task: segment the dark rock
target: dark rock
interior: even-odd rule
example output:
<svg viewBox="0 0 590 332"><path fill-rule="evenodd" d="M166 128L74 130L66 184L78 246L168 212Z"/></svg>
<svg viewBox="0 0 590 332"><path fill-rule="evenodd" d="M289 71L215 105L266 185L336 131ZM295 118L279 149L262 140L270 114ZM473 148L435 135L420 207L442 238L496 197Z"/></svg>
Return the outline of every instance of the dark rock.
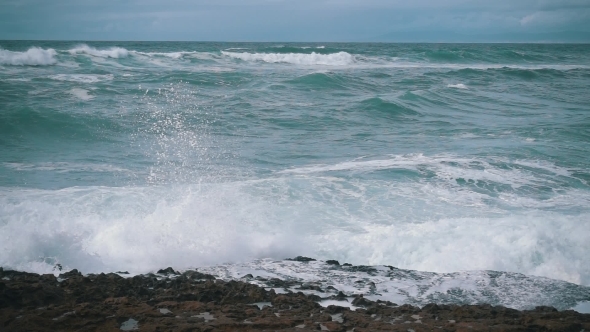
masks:
<svg viewBox="0 0 590 332"><path fill-rule="evenodd" d="M341 264L336 260L328 260L327 259L326 264L331 265L335 265L339 266Z"/></svg>
<svg viewBox="0 0 590 332"><path fill-rule="evenodd" d="M353 266L353 265L349 263L345 263L341 265L344 266L349 266L347 267Z"/></svg>
<svg viewBox="0 0 590 332"><path fill-rule="evenodd" d="M161 269L157 271L157 274L166 275L177 275L181 274L177 272L170 267L169 267L165 269Z"/></svg>
<svg viewBox="0 0 590 332"><path fill-rule="evenodd" d="M306 290L312 290L320 292L324 292L321 288L320 286L312 284L313 283L303 283L299 288L299 289Z"/></svg>
<svg viewBox="0 0 590 332"><path fill-rule="evenodd" d="M350 269L351 271L356 272L365 272L369 274L375 273L378 271L374 268L375 267L359 265L361 266L352 266Z"/></svg>
<svg viewBox="0 0 590 332"><path fill-rule="evenodd" d="M536 307L535 307L534 311L539 312L546 312L548 313L555 312L559 311L557 309L553 307L543 306L538 306Z"/></svg>
<svg viewBox="0 0 590 332"><path fill-rule="evenodd" d="M352 305L357 306L368 307L376 304L375 303L375 302L365 299L362 294L353 299L352 304Z"/></svg>
<svg viewBox="0 0 590 332"><path fill-rule="evenodd" d="M331 305L326 308L325 312L331 314L336 314L350 311L350 307L346 307Z"/></svg>
<svg viewBox="0 0 590 332"><path fill-rule="evenodd" d="M339 301L348 302L348 297L343 292L339 291L336 295L333 295L326 298L325 299L335 300Z"/></svg>
<svg viewBox="0 0 590 332"><path fill-rule="evenodd" d="M124 278L116 273L83 275L77 270L62 274L68 278L60 282L52 275L40 275L15 271L0 270L4 279L0 279L0 331L120 331L121 326L137 324L141 331L298 331L329 329L331 331L399 331L562 331L590 331L590 315L567 310L560 312L550 307L538 307L533 310L521 311L499 306L483 305L444 305L430 304L420 308L409 305L396 306L388 301L370 301L361 296L354 298L353 305L365 307L353 311L346 307L336 306L322 307L317 303L321 297L299 293L279 294L242 281L223 281L195 271L187 271L175 278L162 280L153 274ZM269 282L291 287L299 283L272 279ZM273 306L260 310L251 304L270 301ZM340 292L335 297L347 298L344 293ZM163 273L175 272L167 269ZM295 326L306 325L302 329Z"/></svg>
<svg viewBox="0 0 590 332"><path fill-rule="evenodd" d="M197 280L215 280L215 277L211 275L202 273L197 271L191 270L190 270L183 273L182 276L188 279Z"/></svg>
<svg viewBox="0 0 590 332"><path fill-rule="evenodd" d="M64 273L63 273L58 276L61 278L69 278L73 277L82 276L82 273L77 270L78 269L74 269L68 272Z"/></svg>
<svg viewBox="0 0 590 332"><path fill-rule="evenodd" d="M390 301L377 300L376 303L383 305L391 306L394 307L392 306L397 306L397 304Z"/></svg>
<svg viewBox="0 0 590 332"><path fill-rule="evenodd" d="M305 262L316 261L316 259L311 258L303 256L298 256L294 258L288 258L284 260L294 261Z"/></svg>

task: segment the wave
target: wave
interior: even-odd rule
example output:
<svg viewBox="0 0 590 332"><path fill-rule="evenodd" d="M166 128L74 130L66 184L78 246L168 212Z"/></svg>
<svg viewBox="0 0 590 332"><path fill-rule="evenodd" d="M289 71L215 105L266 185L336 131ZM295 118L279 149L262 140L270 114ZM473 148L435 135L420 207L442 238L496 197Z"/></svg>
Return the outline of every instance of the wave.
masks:
<svg viewBox="0 0 590 332"><path fill-rule="evenodd" d="M168 52L148 52L130 51L131 54L136 55L141 55L151 57L155 56L159 56L166 57L174 59L180 59L187 55L192 55L197 54L200 52L190 51Z"/></svg>
<svg viewBox="0 0 590 332"><path fill-rule="evenodd" d="M52 75L47 77L54 80L65 81L83 83L96 83L115 79L112 74L99 75L81 74L58 74Z"/></svg>
<svg viewBox="0 0 590 332"><path fill-rule="evenodd" d="M128 56L129 52L127 49L118 47L112 47L108 49L102 50L97 49L83 44L67 51L72 55L84 54L97 57L110 58L124 58Z"/></svg>
<svg viewBox="0 0 590 332"><path fill-rule="evenodd" d="M308 89L311 88L315 90L338 89L342 89L346 87L346 81L337 75L327 72L317 72L305 75L288 81L288 83L303 86Z"/></svg>
<svg viewBox="0 0 590 332"><path fill-rule="evenodd" d="M0 64L5 65L30 66L40 66L53 65L57 63L56 57L57 53L54 49L44 49L36 47L33 47L24 52L17 52L0 49Z"/></svg>
<svg viewBox="0 0 590 332"><path fill-rule="evenodd" d="M83 163L57 162L42 162L33 164L31 163L20 163L10 162L8 163L3 163L3 166L10 169L18 171L31 172L46 171L58 173L68 173L91 172L103 172L107 173L122 172L131 172L127 169L107 164Z"/></svg>
<svg viewBox="0 0 590 332"><path fill-rule="evenodd" d="M72 96L84 101L89 101L95 98L95 96L94 95L90 95L88 90L83 89L79 88L74 88L68 91Z"/></svg>
<svg viewBox="0 0 590 332"><path fill-rule="evenodd" d="M408 187L382 182L367 183L353 189L355 183L322 177L287 178L178 186L117 187L76 187L59 190L33 190L3 188L0 192L0 239L5 248L0 254L0 265L36 272L49 272L56 262L67 268L78 268L90 273L123 270L141 274L164 266L183 268L228 262L242 262L257 258L279 259L300 254L356 264L390 264L397 267L439 272L492 269L544 276L582 284L590 283L590 267L584 265L589 247L587 239L590 231L580 220L587 220L588 214L568 216L544 211L507 214L500 216L456 217L437 202L440 192L426 187L421 195L407 192ZM406 210L413 214L411 223L395 218L398 210ZM413 195L409 201L403 199L405 195ZM460 210L469 208L461 204Z"/></svg>
<svg viewBox="0 0 590 332"><path fill-rule="evenodd" d="M322 54L332 54L340 52L341 50L334 48L327 48L324 46L306 46L284 45L274 46L266 47L259 49L259 53L271 53L286 54L293 53L300 54L298 53L305 54L310 54L314 52Z"/></svg>
<svg viewBox="0 0 590 332"><path fill-rule="evenodd" d="M119 119L106 118L90 112L86 114L75 114L66 112L52 111L41 111L28 108L22 109L10 110L0 114L0 142L19 142L21 136L34 137L41 140L53 140L60 137L69 137L73 140L84 139L94 140L95 139L109 140L116 136L112 133L123 130L124 126ZM90 98L94 96L88 94L87 90L81 89L72 89L66 92L76 98Z"/></svg>
<svg viewBox="0 0 590 332"><path fill-rule="evenodd" d="M363 110L368 112L372 114L379 113L391 117L398 119L405 116L412 116L419 115L419 112L400 104L391 101L387 101L380 98L372 98L361 101L359 107Z"/></svg>
<svg viewBox="0 0 590 332"><path fill-rule="evenodd" d="M468 88L465 84L459 83L457 84L448 84L447 87L449 88L464 89L468 89Z"/></svg>
<svg viewBox="0 0 590 332"><path fill-rule="evenodd" d="M316 65L339 66L344 66L352 64L355 62L354 56L346 52L341 52L329 54L320 54L313 52L311 54L297 53L239 53L222 51L223 55L228 57L245 61L260 61L270 63L287 63L301 65Z"/></svg>
<svg viewBox="0 0 590 332"><path fill-rule="evenodd" d="M558 209L566 206L583 208L590 199L586 192L575 189L579 181L574 174L577 170L560 167L554 164L528 160L509 160L501 158L470 158L448 155L427 156L422 154L410 154L406 155L394 155L387 159L368 160L364 158L328 165L312 165L282 170L277 174L295 174L303 176L326 176L331 174L354 173L376 173L385 171L395 173L407 178L409 177L437 192L437 196L456 206L485 206L495 211L497 207L547 209ZM548 198L543 188L556 186L567 190L567 194L556 193ZM418 195L412 192L411 196Z"/></svg>

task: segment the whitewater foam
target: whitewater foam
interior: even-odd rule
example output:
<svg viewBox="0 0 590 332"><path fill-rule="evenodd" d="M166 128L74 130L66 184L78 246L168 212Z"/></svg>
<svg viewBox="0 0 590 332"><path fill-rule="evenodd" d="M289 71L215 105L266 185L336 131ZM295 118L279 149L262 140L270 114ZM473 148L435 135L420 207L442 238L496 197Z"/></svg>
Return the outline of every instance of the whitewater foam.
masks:
<svg viewBox="0 0 590 332"><path fill-rule="evenodd" d="M311 54L289 53L240 53L221 51L222 54L228 57L238 59L245 61L260 61L270 63L287 63L301 65L315 65L338 66L342 66L349 65L355 62L354 56L348 53L344 52L329 54L320 54L313 52Z"/></svg>
<svg viewBox="0 0 590 332"><path fill-rule="evenodd" d="M48 76L48 78L59 81L65 81L83 83L96 83L105 81L109 81L114 79L114 75L110 74L101 75L79 74L57 74Z"/></svg>
<svg viewBox="0 0 590 332"><path fill-rule="evenodd" d="M435 172L440 179L454 181L458 179L495 182L517 187L528 185L537 185L542 181L555 181L554 176L570 177L572 169L558 167L554 164L532 160L510 160L502 158L464 158L457 156L443 154L429 156L421 154L409 154L405 155L393 155L386 159L370 159L360 158L331 165L313 165L283 170L277 173L282 174L309 174L344 171L361 172L370 172L387 169L403 169L412 170L420 173L429 170ZM544 172L534 172L535 168ZM503 164L499 168L497 164Z"/></svg>
<svg viewBox="0 0 590 332"><path fill-rule="evenodd" d="M57 162L42 162L40 163L3 163L3 166L12 169L19 171L52 171L58 173L81 172L131 172L127 169L107 164L85 163Z"/></svg>
<svg viewBox="0 0 590 332"><path fill-rule="evenodd" d="M112 47L108 49L100 50L90 46L83 44L69 50L68 51L71 55L75 55L82 54L88 55L96 57L109 58L124 58L129 55L129 51L123 48L117 47Z"/></svg>
<svg viewBox="0 0 590 332"><path fill-rule="evenodd" d="M53 65L57 63L56 57L57 53L54 49L44 49L36 47L33 47L24 52L16 52L0 49L0 64L4 65L25 66L40 66Z"/></svg>
<svg viewBox="0 0 590 332"><path fill-rule="evenodd" d="M264 259L237 264L226 264L215 266L197 268L201 272L211 274L225 280L239 280L249 282L267 288L272 288L272 278L284 279L286 287L277 289L283 293L290 292L294 293L301 292L315 295L323 299L320 303L324 306L331 304L342 306L351 306L349 301L360 294L373 301L380 300L390 301L397 304L409 304L421 306L429 303L450 304L474 304L487 303L495 305L501 305L518 309L530 309L541 305L554 306L562 310L574 307L575 310L584 310L585 300L590 298L590 288L550 279L503 272L487 271L469 271L443 274L400 269L389 266L337 266L318 261L302 262L282 260L278 261ZM338 301L329 299L340 292L349 298ZM304 289L304 285L312 285L323 290Z"/></svg>
<svg viewBox="0 0 590 332"><path fill-rule="evenodd" d="M94 96L89 94L89 91L84 89L78 88L74 88L68 91L73 96L79 99L84 101L88 101L93 99L96 97Z"/></svg>
<svg viewBox="0 0 590 332"><path fill-rule="evenodd" d="M326 259L331 258L358 264L389 264L399 267L441 272L489 269L518 272L555 278L581 284L590 284L590 267L584 264L589 247L590 230L579 220L588 220L589 214L570 215L537 210L495 215L482 211L479 217L461 217L462 213L473 214L465 202L458 201L455 213L446 199L463 200L473 195L452 190L445 193L433 187L419 185L413 189L380 182L369 183L355 189L337 179L322 178L277 179L184 186L169 186L125 188L107 187L72 188L55 191L4 189L0 194L0 240L6 249L0 253L0 265L39 272L49 269L56 263L90 272L126 270L133 272L145 272L165 266L183 268L228 262L237 262L266 257L281 258L302 254Z"/></svg>
<svg viewBox="0 0 590 332"><path fill-rule="evenodd" d="M468 88L465 84L459 83L457 84L449 84L446 86L450 88L463 89L468 89Z"/></svg>

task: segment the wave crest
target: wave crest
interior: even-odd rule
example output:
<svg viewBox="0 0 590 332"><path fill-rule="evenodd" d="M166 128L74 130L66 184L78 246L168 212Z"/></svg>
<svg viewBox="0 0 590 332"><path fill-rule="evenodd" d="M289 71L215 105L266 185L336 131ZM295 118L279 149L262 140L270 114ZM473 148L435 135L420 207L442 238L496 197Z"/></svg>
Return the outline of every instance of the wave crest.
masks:
<svg viewBox="0 0 590 332"><path fill-rule="evenodd" d="M242 53L222 51L222 54L229 57L246 61L261 61L269 63L288 63L302 65L317 65L340 66L348 65L355 62L354 56L346 52L341 52L329 54L320 54L313 52L311 54L293 53Z"/></svg>
<svg viewBox="0 0 590 332"><path fill-rule="evenodd" d="M124 58L128 56L129 52L127 49L118 47L112 47L108 49L102 50L97 49L93 47L86 45L81 45L67 51L72 55L84 54L97 57L110 58Z"/></svg>
<svg viewBox="0 0 590 332"><path fill-rule="evenodd" d="M58 62L55 58L57 52L53 49L44 49L36 47L30 47L27 51L23 52L17 52L0 49L0 64L5 65L35 66L52 65Z"/></svg>

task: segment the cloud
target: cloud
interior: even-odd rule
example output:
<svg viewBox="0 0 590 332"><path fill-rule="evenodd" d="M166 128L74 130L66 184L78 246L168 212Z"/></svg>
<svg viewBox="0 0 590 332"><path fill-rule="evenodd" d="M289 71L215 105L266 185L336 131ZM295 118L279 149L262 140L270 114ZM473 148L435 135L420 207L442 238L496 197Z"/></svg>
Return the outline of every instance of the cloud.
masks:
<svg viewBox="0 0 590 332"><path fill-rule="evenodd" d="M542 31L590 31L590 0L582 0L404 0L151 0L51 0L0 0L0 39L13 39L24 38L41 39L188 40L238 40L261 41L279 40L322 41L353 41L370 40L388 33L404 31L438 34L445 31L460 33L467 32L471 34L501 32L505 33L535 30Z"/></svg>
<svg viewBox="0 0 590 332"><path fill-rule="evenodd" d="M553 28L566 27L578 24L579 25L586 25L586 31L590 25L590 8L566 8L564 9L559 9L548 11L537 11L526 15L521 18L520 23L524 27L538 27Z"/></svg>

